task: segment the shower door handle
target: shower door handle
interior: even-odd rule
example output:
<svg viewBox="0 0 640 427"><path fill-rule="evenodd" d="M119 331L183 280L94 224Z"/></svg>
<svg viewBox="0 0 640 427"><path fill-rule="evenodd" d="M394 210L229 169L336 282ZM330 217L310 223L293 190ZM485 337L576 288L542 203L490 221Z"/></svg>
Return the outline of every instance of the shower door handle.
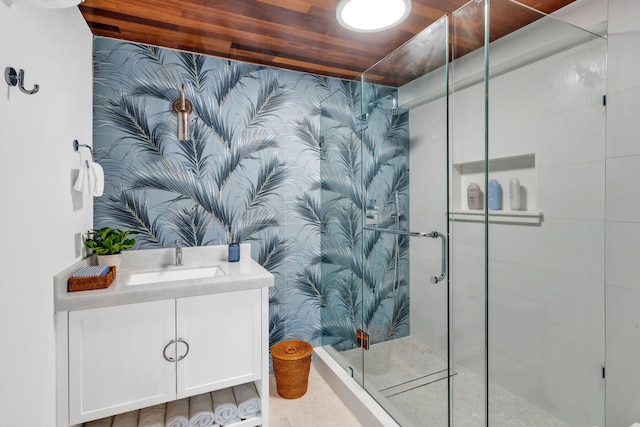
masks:
<svg viewBox="0 0 640 427"><path fill-rule="evenodd" d="M364 230L401 235L411 237L417 237L440 238L442 239L442 253L441 274L438 276L432 276L430 279L431 283L436 284L443 280L446 276L447 268L447 243L445 235L436 231L428 232L416 232L400 230L379 228L375 227L363 226Z"/></svg>
<svg viewBox="0 0 640 427"><path fill-rule="evenodd" d="M436 232L438 231L434 231L429 233L429 237L438 238L438 237L442 239L442 252L441 257L442 261L441 266L441 272L440 276L432 276L430 279L431 283L436 284L443 280L446 276L447 268L447 245L446 236L441 233Z"/></svg>
<svg viewBox="0 0 640 427"><path fill-rule="evenodd" d="M438 237L438 233L434 231L435 232L419 232L390 229L366 226L362 228L365 230L378 232L387 233L398 235L412 237L431 237L435 238Z"/></svg>

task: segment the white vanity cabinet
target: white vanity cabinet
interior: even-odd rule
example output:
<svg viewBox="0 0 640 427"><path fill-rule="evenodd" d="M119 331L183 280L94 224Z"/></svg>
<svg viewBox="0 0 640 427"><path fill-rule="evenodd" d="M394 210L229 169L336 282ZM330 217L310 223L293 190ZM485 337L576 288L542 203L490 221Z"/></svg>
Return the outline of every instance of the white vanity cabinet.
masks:
<svg viewBox="0 0 640 427"><path fill-rule="evenodd" d="M176 304L177 321L176 326L177 337L182 338L188 343L189 352L181 361L177 362L177 397L181 398L252 381L259 380L261 376L262 349L261 340L261 289L251 290L177 299ZM178 343L178 357L182 357L184 344Z"/></svg>
<svg viewBox="0 0 640 427"><path fill-rule="evenodd" d="M68 321L69 337L69 417L71 425L175 399L176 394L175 377L175 363L169 363L163 357L163 347L175 338L175 300L167 300L70 312Z"/></svg>
<svg viewBox="0 0 640 427"><path fill-rule="evenodd" d="M242 291L75 311L69 313L69 404L71 425L95 419L256 380L261 379L261 290L254 289Z"/></svg>
<svg viewBox="0 0 640 427"><path fill-rule="evenodd" d="M274 276L251 258L251 246L245 243L241 246L241 261L232 263L227 262L228 247L224 245L183 248L184 265L175 266L175 250L167 248L123 252L122 267L109 288L68 293L66 284L71 276L91 261L87 258L70 266L54 277L54 302L56 329L56 352L57 394L56 427L79 427L85 422L241 384L254 383L261 400L261 413L255 417L229 425L236 427L269 426L269 370L268 355L269 333L269 288L274 287ZM157 280L138 283L132 280L134 275L155 272ZM192 275L193 271L200 272L205 267L214 267L217 274L206 276Z"/></svg>
<svg viewBox="0 0 640 427"><path fill-rule="evenodd" d="M69 417L71 425L91 420L239 384L262 379L262 291L258 289L240 291L83 310L70 312L68 321L69 339Z"/></svg>

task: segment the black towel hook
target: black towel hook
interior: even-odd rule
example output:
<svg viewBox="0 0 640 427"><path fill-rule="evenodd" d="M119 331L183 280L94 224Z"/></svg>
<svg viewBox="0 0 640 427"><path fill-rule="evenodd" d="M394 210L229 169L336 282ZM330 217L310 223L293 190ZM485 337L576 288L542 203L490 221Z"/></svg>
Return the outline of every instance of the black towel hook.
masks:
<svg viewBox="0 0 640 427"><path fill-rule="evenodd" d="M39 89L39 85L34 83L33 89L29 90L24 88L24 70L20 68L18 72L12 67L5 67L5 80L9 86L17 86L24 93L29 95L37 93Z"/></svg>

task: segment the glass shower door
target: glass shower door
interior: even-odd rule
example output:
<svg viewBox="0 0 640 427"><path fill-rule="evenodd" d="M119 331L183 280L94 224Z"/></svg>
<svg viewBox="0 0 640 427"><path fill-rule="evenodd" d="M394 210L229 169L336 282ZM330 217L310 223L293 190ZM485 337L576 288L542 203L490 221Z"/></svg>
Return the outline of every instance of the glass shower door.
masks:
<svg viewBox="0 0 640 427"><path fill-rule="evenodd" d="M451 207L451 352L452 368L456 373L452 381L452 424L499 427L538 426L604 426L604 381L601 374L604 361L604 112L606 41L600 36L568 24L511 0L492 0L469 3L452 15L452 52L450 96L452 202ZM518 16L529 21L529 25L508 34L501 16ZM478 210L470 206L467 192L475 184L483 198Z"/></svg>
<svg viewBox="0 0 640 427"><path fill-rule="evenodd" d="M363 275L362 288L363 313L360 348L354 352L362 362L363 386L401 426L448 426L449 420L448 265L448 189L447 92L448 20L443 17L362 75L362 109L367 128L362 131L361 165L361 182L364 199L362 242Z"/></svg>
<svg viewBox="0 0 640 427"><path fill-rule="evenodd" d="M487 112L485 90L486 47L484 25L487 14L487 4L483 1L471 1L451 14L451 40L452 50L449 79L450 173L450 246L451 368L455 373L451 381L451 426L487 426L486 358L486 231L485 218L487 211L485 183L486 179L485 150Z"/></svg>

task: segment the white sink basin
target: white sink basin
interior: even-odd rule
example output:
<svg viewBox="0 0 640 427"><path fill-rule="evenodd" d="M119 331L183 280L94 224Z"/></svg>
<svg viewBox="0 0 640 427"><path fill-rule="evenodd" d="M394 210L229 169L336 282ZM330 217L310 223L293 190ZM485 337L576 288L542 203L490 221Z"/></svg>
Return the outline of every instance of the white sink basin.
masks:
<svg viewBox="0 0 640 427"><path fill-rule="evenodd" d="M196 279L206 278L224 275L224 272L217 266L208 266L206 267L199 267L159 270L144 272L134 272L127 284L127 286L151 284L154 283L178 281Z"/></svg>

